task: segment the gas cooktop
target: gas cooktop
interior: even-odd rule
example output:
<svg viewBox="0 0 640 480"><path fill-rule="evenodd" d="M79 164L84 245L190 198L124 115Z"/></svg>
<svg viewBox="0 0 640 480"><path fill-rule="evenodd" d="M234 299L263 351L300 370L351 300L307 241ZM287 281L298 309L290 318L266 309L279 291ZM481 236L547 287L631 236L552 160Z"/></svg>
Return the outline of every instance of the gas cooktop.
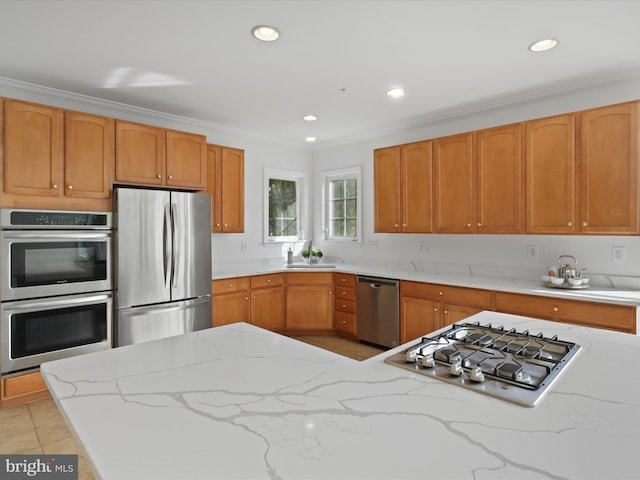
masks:
<svg viewBox="0 0 640 480"><path fill-rule="evenodd" d="M448 330L434 336L426 337L404 351L384 359L386 363L423 375L432 377L526 407L535 407L554 381L579 351L581 347L574 343L558 340L557 336L549 338L539 334L533 335L526 331L519 331L475 323L453 324Z"/></svg>

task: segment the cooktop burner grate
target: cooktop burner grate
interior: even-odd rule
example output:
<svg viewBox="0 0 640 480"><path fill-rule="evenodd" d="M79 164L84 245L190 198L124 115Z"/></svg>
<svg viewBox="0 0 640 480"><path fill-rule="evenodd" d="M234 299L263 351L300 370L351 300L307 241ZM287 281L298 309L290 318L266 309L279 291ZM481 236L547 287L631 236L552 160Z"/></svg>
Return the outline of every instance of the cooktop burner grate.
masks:
<svg viewBox="0 0 640 480"><path fill-rule="evenodd" d="M406 350L386 358L385 362L425 376L429 376L524 406L535 406L551 384L582 347L574 343L558 340L557 336L546 337L541 333L533 336L527 330L521 331L477 323L452 324L444 333L424 338Z"/></svg>

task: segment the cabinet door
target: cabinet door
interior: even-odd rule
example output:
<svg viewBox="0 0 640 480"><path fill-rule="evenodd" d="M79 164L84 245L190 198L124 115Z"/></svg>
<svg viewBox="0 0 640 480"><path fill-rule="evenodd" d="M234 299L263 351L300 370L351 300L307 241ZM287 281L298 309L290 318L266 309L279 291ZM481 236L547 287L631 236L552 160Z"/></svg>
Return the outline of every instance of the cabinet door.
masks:
<svg viewBox="0 0 640 480"><path fill-rule="evenodd" d="M444 304L442 312L442 327L450 325L461 321L473 315L482 311L481 309L457 305L448 304Z"/></svg>
<svg viewBox="0 0 640 480"><path fill-rule="evenodd" d="M212 198L212 232L217 233L222 232L222 188L221 190L222 175L221 171L222 167L221 157L222 147L215 145L207 145L206 149L207 159L207 168L206 172L207 176L206 188L203 192L211 194Z"/></svg>
<svg viewBox="0 0 640 480"><path fill-rule="evenodd" d="M575 115L570 114L525 122L525 155L526 169L525 204L526 232L545 234L570 234L576 231L575 217L576 213L575 171L576 167L575 156Z"/></svg>
<svg viewBox="0 0 640 480"><path fill-rule="evenodd" d="M579 172L580 204L580 230L585 233L638 234L638 110L640 103L633 102L585 111L579 114L580 129Z"/></svg>
<svg viewBox="0 0 640 480"><path fill-rule="evenodd" d="M433 144L434 178L435 212L435 230L439 233L470 233L474 231L473 225L474 189L473 148L473 135L469 133L434 139Z"/></svg>
<svg viewBox="0 0 640 480"><path fill-rule="evenodd" d="M251 290L251 324L273 331L281 331L285 329L286 324L284 304L284 287L271 288Z"/></svg>
<svg viewBox="0 0 640 480"><path fill-rule="evenodd" d="M59 109L6 99L4 100L5 108L4 183L4 191L8 193L41 196L61 196L61 188L63 165L63 152L62 148L63 132L63 112Z"/></svg>
<svg viewBox="0 0 640 480"><path fill-rule="evenodd" d="M400 146L380 149L374 151L374 231L379 232L394 233L400 231L401 216L400 207L401 190L400 183L401 179L400 174Z"/></svg>
<svg viewBox="0 0 640 480"><path fill-rule="evenodd" d="M329 330L333 328L333 312L334 304L332 287L328 286L320 286L290 285L287 288L286 301L286 325L288 329L299 330Z"/></svg>
<svg viewBox="0 0 640 480"><path fill-rule="evenodd" d="M240 233L244 232L244 150L226 147L222 147L221 152L221 211L222 231L229 233Z"/></svg>
<svg viewBox="0 0 640 480"><path fill-rule="evenodd" d="M475 231L481 233L496 233L505 234L522 233L522 183L521 124L517 124L476 131L475 190L476 194L475 223Z"/></svg>
<svg viewBox="0 0 640 480"><path fill-rule="evenodd" d="M220 295L214 295L212 299L212 326L216 327L222 325L239 322L250 322L250 306L249 291Z"/></svg>
<svg viewBox="0 0 640 480"><path fill-rule="evenodd" d="M426 335L440 328L441 320L441 312L440 303L423 299L402 296L400 300L400 342L405 343Z"/></svg>
<svg viewBox="0 0 640 480"><path fill-rule="evenodd" d="M116 121L116 165L115 174L116 182L161 186L164 185L166 148L165 130L161 128L122 121Z"/></svg>
<svg viewBox="0 0 640 480"><path fill-rule="evenodd" d="M178 131L166 130L166 185L187 188L195 190L200 190L206 187L206 141L205 136Z"/></svg>
<svg viewBox="0 0 640 480"><path fill-rule="evenodd" d="M402 231L409 233L432 233L433 200L432 191L432 145L431 141L426 141L401 146L402 202Z"/></svg>
<svg viewBox="0 0 640 480"><path fill-rule="evenodd" d="M114 120L110 118L86 114L78 112L67 111L63 114L65 119L64 138L64 194L67 196L87 198L97 198L106 199L111 197L112 173L114 162Z"/></svg>

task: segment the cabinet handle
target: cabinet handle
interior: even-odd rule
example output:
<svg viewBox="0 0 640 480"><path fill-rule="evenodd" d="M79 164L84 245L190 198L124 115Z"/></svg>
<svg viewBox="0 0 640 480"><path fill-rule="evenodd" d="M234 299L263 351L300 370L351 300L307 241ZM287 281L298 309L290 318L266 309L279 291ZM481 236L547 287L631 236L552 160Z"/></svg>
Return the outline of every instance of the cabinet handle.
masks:
<svg viewBox="0 0 640 480"><path fill-rule="evenodd" d="M552 309L554 312L558 312L559 310L560 309L556 306L555 305Z"/></svg>
<svg viewBox="0 0 640 480"><path fill-rule="evenodd" d="M582 226L585 227L587 226L587 222L582 222Z"/></svg>
<svg viewBox="0 0 640 480"><path fill-rule="evenodd" d="M160 179L162 178L161 174L157 174L157 178Z"/></svg>
<svg viewBox="0 0 640 480"><path fill-rule="evenodd" d="M58 185L57 184L53 184L52 187L53 189L57 189L58 187Z"/></svg>
<svg viewBox="0 0 640 480"><path fill-rule="evenodd" d="M567 224L567 226L571 227L572 225L572 221L568 221Z"/></svg>
<svg viewBox="0 0 640 480"><path fill-rule="evenodd" d="M68 189L71 190L73 189L73 186L72 185L68 185Z"/></svg>

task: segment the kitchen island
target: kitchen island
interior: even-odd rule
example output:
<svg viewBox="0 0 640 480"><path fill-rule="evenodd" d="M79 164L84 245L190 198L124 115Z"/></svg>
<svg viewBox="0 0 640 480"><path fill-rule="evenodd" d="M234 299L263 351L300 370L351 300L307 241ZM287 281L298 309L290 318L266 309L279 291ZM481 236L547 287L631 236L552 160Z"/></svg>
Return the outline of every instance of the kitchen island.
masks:
<svg viewBox="0 0 640 480"><path fill-rule="evenodd" d="M603 479L638 479L640 472L636 456L640 445L640 384L631 358L640 351L640 337L630 335L483 311L468 320L554 335L583 347L535 408L522 407L383 363L386 357L407 347L403 345L361 363L247 324L240 323L44 364L40 370L97 478L106 479L469 479Z"/></svg>

